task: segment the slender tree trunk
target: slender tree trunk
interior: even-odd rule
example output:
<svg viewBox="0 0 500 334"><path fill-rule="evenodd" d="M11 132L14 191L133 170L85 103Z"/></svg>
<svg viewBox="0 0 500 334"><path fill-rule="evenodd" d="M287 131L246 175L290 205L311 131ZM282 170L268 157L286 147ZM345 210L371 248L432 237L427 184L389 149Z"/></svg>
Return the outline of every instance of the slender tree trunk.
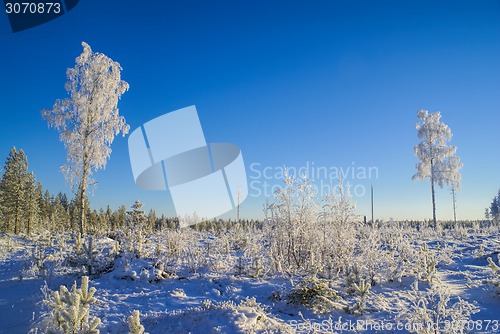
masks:
<svg viewBox="0 0 500 334"><path fill-rule="evenodd" d="M82 183L80 187L80 201L79 224L80 233L83 237L84 235L84 228L85 208L84 204L85 194L85 188L82 181Z"/></svg>
<svg viewBox="0 0 500 334"><path fill-rule="evenodd" d="M452 188L453 204L454 220L455 228L457 223L456 220L456 204L455 191L453 186Z"/></svg>
<svg viewBox="0 0 500 334"><path fill-rule="evenodd" d="M436 218L435 201L435 197L434 184L434 180L435 179L431 178L431 185L432 197L433 215L433 219L434 227L435 229L437 225L436 222Z"/></svg>
<svg viewBox="0 0 500 334"><path fill-rule="evenodd" d="M434 227L435 229L437 225L436 220L435 200L434 179L434 173L433 164L433 160L431 157L431 181L430 179L431 185L432 200L433 212L433 221ZM432 153L432 150L431 151Z"/></svg>
<svg viewBox="0 0 500 334"><path fill-rule="evenodd" d="M87 172L88 166L87 157L87 153L84 153L83 162L83 167L82 176L80 184L80 212L79 223L80 233L82 237L84 236L85 224L85 201L84 203L85 198L86 186ZM86 149L87 145L87 141L85 138L84 145L84 149Z"/></svg>
<svg viewBox="0 0 500 334"><path fill-rule="evenodd" d="M374 219L373 198L373 185L371 185L371 223L373 229L374 227Z"/></svg>

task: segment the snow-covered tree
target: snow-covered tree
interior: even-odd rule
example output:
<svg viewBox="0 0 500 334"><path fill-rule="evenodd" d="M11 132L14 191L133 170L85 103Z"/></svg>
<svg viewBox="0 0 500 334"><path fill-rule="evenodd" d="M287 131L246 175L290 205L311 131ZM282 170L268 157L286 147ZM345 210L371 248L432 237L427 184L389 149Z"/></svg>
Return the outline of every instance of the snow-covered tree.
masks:
<svg viewBox="0 0 500 334"><path fill-rule="evenodd" d="M8 221L14 221L14 233L19 233L23 215L23 208L25 201L26 184L28 179L28 163L27 158L22 149L18 151L13 147L8 156L5 164L4 173L1 180L1 186L3 195L2 200L3 212Z"/></svg>
<svg viewBox="0 0 500 334"><path fill-rule="evenodd" d="M54 323L54 327L49 329L48 333L61 334L99 334L100 331L96 328L101 322L100 318L95 317L89 322L89 313L90 305L98 300L93 296L96 291L94 287L88 289L88 277L83 275L81 289L76 289L76 281L70 291L63 285L60 286L60 291L53 292L53 299L49 301L48 305L52 310L52 314Z"/></svg>
<svg viewBox="0 0 500 334"><path fill-rule="evenodd" d="M492 202L490 206L490 210L491 218L495 220L495 221L499 219L500 215L500 189L499 191L499 195L494 197Z"/></svg>
<svg viewBox="0 0 500 334"><path fill-rule="evenodd" d="M142 202L141 204L139 199L131 206L132 210L126 212L127 216L127 222L130 228L142 227L145 223L147 219L144 214L145 214L145 211L140 209L145 205Z"/></svg>
<svg viewBox="0 0 500 334"><path fill-rule="evenodd" d="M36 179L32 172L27 175L26 190L26 197L24 203L24 212L26 217L27 223L27 234L29 235L31 232L32 224L37 221L38 221L39 217L39 212L40 212L35 183Z"/></svg>
<svg viewBox="0 0 500 334"><path fill-rule="evenodd" d="M76 58L76 66L67 70L68 81L65 87L71 97L56 101L52 109L45 109L41 111L43 118L47 120L48 124L59 130L61 140L67 149L67 164L60 168L70 182L72 189L77 189L77 194L80 198L79 219L80 234L84 234L85 195L88 185L95 185L92 175L94 171L105 167L111 152L110 146L115 136L122 132L124 136L130 130L123 116L119 116L117 106L118 100L129 87L128 83L120 79L120 73L122 69L118 63L113 61L104 54L93 52L88 44L82 42L84 50L82 54Z"/></svg>
<svg viewBox="0 0 500 334"><path fill-rule="evenodd" d="M446 184L456 188L460 186L460 175L457 171L463 166L459 158L454 155L456 151L456 147L445 144L451 140L452 135L450 129L447 125L440 121L441 116L440 112L428 114L428 110L419 110L416 115L423 123L416 123L417 134L418 138L423 140L414 147L414 154L419 158L419 162L416 166L417 172L412 176L413 181L426 179L430 179L431 187L434 225L436 225L435 194L434 187L435 184L442 188Z"/></svg>

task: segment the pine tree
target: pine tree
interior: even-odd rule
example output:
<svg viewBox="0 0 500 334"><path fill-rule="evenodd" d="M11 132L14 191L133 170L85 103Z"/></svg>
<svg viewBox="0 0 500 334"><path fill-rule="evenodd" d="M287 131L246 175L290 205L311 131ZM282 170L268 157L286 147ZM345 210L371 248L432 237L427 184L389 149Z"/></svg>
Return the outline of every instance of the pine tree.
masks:
<svg viewBox="0 0 500 334"><path fill-rule="evenodd" d="M7 216L7 221L14 221L14 233L16 234L20 231L20 227L22 220L22 212L24 205L26 187L26 183L28 179L28 161L22 149L17 152L14 146L8 156L4 169L5 171L2 177L1 185L3 194L2 199L2 203L4 215Z"/></svg>
<svg viewBox="0 0 500 334"><path fill-rule="evenodd" d="M130 86L125 81L121 80L120 73L122 69L119 64L103 54L93 52L88 44L81 42L84 49L83 53L77 58L75 67L67 69L67 76L69 80L66 84L66 90L72 95L70 99L57 100L52 109L42 109L42 115L49 125L54 127L60 131L60 138L67 149L67 164L61 168L71 185L72 189L77 189L77 193L80 198L80 217L79 222L80 234L84 234L85 198L87 187L96 184L91 175L97 170L105 167L111 152L110 146L115 136L122 132L124 136L129 131L129 127L125 122L124 117L118 115L117 101Z"/></svg>
<svg viewBox="0 0 500 334"><path fill-rule="evenodd" d="M60 286L60 291L53 292L53 299L48 305L52 310L52 314L55 328L50 328L49 333L80 334L99 334L100 331L96 328L101 322L100 318L94 318L89 322L89 313L90 305L98 300L93 296L96 291L94 287L88 290L88 277L83 275L81 289L76 289L76 281L70 291L63 285Z"/></svg>
<svg viewBox="0 0 500 334"><path fill-rule="evenodd" d="M44 211L43 190L42 183L39 181L38 180L35 192L36 195L35 195L39 210L38 219L39 224L41 227L41 224L40 224L43 219Z"/></svg>
<svg viewBox="0 0 500 334"><path fill-rule="evenodd" d="M50 193L48 189L47 189L44 194L43 201L43 217L48 220L50 217L52 213L52 206Z"/></svg>
<svg viewBox="0 0 500 334"><path fill-rule="evenodd" d="M156 222L156 215L154 210L152 209L151 208L147 218L147 231L150 232L155 228Z"/></svg>
<svg viewBox="0 0 500 334"><path fill-rule="evenodd" d="M111 220L112 216L112 212L108 203L107 207L106 214L105 212L106 220L108 223L108 228L112 228L112 227L111 223L112 224Z"/></svg>
<svg viewBox="0 0 500 334"><path fill-rule="evenodd" d="M50 218L50 220L54 229L59 229L63 227L63 224L65 220L65 211L63 207L60 202L60 197L58 196L51 201L52 210Z"/></svg>
<svg viewBox="0 0 500 334"><path fill-rule="evenodd" d="M24 211L26 215L27 225L27 234L30 235L31 231L32 224L37 221L38 221L40 212L38 199L38 195L36 191L37 189L35 186L36 179L32 172L28 174L26 186L26 199L24 203L25 207L24 206Z"/></svg>
<svg viewBox="0 0 500 334"><path fill-rule="evenodd" d="M130 228L141 227L142 227L146 220L146 218L144 215L145 211L139 209L145 205L142 202L141 204L139 199L132 205L132 209L131 211L127 211L127 221Z"/></svg>
<svg viewBox="0 0 500 334"><path fill-rule="evenodd" d="M69 203L67 197L65 193L59 192L59 194L57 196L59 199L60 204L63 206L64 210L67 210L69 206Z"/></svg>

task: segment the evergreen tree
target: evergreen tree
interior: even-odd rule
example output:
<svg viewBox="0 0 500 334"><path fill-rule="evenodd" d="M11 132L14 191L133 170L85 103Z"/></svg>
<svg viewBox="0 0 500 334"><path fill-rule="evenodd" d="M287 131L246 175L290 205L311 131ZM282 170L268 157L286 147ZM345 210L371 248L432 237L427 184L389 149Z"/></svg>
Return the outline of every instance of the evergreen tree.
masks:
<svg viewBox="0 0 500 334"><path fill-rule="evenodd" d="M88 227L92 229L93 231L97 231L100 227L99 226L99 216L96 210L95 209L91 211L89 207L88 212L86 216L87 216Z"/></svg>
<svg viewBox="0 0 500 334"><path fill-rule="evenodd" d="M27 224L27 234L30 235L32 226L34 222L38 221L40 212L37 190L37 188L35 185L36 179L32 171L28 176L26 184L26 198L24 204L25 205L24 210L26 216Z"/></svg>
<svg viewBox="0 0 500 334"><path fill-rule="evenodd" d="M152 209L151 209L148 215L147 220L147 231L150 232L155 228L156 222L156 215L154 210Z"/></svg>
<svg viewBox="0 0 500 334"><path fill-rule="evenodd" d="M22 212L24 204L26 185L28 178L28 161L22 149L17 152L14 146L8 156L4 169L5 171L2 177L1 185L3 194L2 199L3 212L6 217L8 222L13 221L14 223L14 233L16 234L20 231L22 220Z"/></svg>
<svg viewBox="0 0 500 334"><path fill-rule="evenodd" d="M44 210L43 191L42 185L40 181L38 181L37 184L35 192L36 196L36 200L38 205L39 210L38 219L39 222L42 221L43 217Z"/></svg>
<svg viewBox="0 0 500 334"><path fill-rule="evenodd" d="M60 204L63 206L64 210L67 210L69 206L69 203L67 197L65 193L59 192L58 196Z"/></svg>
<svg viewBox="0 0 500 334"><path fill-rule="evenodd" d="M500 206L499 199L500 201L500 196L495 196L497 197L494 197L490 207L491 218L495 220L495 221L499 219L500 215Z"/></svg>
<svg viewBox="0 0 500 334"><path fill-rule="evenodd" d="M98 224L100 229L109 229L109 221L108 221L106 213L103 208L100 208L98 216L98 220L99 222Z"/></svg>
<svg viewBox="0 0 500 334"><path fill-rule="evenodd" d="M117 212L116 223L116 228L119 229L123 228L125 225L126 219L126 215L127 211L125 205L121 205L118 210Z"/></svg>
<svg viewBox="0 0 500 334"><path fill-rule="evenodd" d="M43 201L43 216L45 219L49 219L51 215L52 211L52 206L50 193L48 189L47 189L44 194Z"/></svg>
<svg viewBox="0 0 500 334"><path fill-rule="evenodd" d="M490 212L489 208L485 208L485 219L488 220L491 218L490 213Z"/></svg>
<svg viewBox="0 0 500 334"><path fill-rule="evenodd" d="M144 217L145 211L141 210L140 210L144 205L142 202L141 204L139 199L132 205L132 209L131 211L127 211L127 222L129 227L133 229L137 227L141 228L147 220L145 216Z"/></svg>
<svg viewBox="0 0 500 334"><path fill-rule="evenodd" d="M105 216L106 214L106 220L108 223L108 228L112 228L111 224L112 224L111 222L112 212L109 205L108 203L107 208Z"/></svg>

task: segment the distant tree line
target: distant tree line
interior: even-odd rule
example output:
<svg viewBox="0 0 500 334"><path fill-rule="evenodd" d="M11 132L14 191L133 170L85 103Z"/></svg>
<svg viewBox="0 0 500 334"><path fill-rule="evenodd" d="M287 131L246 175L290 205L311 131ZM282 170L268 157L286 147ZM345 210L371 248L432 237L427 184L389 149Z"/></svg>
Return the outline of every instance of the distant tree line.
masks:
<svg viewBox="0 0 500 334"><path fill-rule="evenodd" d="M17 234L22 233L29 234L41 230L56 231L73 231L78 232L80 228L80 211L79 195L69 199L65 193L51 194L48 189L43 189L41 182L37 180L33 172L28 172L28 159L22 149L18 150L13 146L6 160L0 179L0 231ZM86 232L92 234L102 231L110 231L121 230L127 226L127 209L125 205L121 205L118 210L112 211L110 207L91 210L88 197L84 196L84 201L86 228ZM177 217L157 216L152 208L147 216L146 214L144 228L147 232L160 231L166 229L177 229L180 225ZM204 221L191 227L196 230L209 230L224 231L229 229L236 224L236 220L214 220ZM259 221L241 219L240 224L244 229L261 228L263 223Z"/></svg>

